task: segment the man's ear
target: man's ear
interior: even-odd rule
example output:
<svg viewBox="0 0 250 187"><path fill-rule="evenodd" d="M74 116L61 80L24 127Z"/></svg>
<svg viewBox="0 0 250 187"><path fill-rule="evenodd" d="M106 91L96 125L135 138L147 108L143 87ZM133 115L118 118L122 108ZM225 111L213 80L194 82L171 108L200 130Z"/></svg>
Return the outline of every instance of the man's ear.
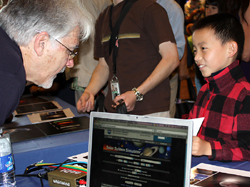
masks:
<svg viewBox="0 0 250 187"><path fill-rule="evenodd" d="M37 55L40 56L43 54L47 43L49 39L49 34L46 32L40 32L42 33L38 33L35 37L34 42L34 49Z"/></svg>
<svg viewBox="0 0 250 187"><path fill-rule="evenodd" d="M238 50L238 44L234 41L230 41L229 44L229 51L228 49L229 53L229 57L233 57L237 54Z"/></svg>

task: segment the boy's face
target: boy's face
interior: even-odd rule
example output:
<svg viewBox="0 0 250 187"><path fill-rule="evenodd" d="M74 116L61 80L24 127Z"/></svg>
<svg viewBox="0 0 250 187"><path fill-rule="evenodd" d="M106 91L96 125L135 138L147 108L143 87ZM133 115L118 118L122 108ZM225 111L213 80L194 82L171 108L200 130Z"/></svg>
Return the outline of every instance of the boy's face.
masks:
<svg viewBox="0 0 250 187"><path fill-rule="evenodd" d="M201 72L203 76L203 77L207 77L211 76L211 74L223 69L224 68L230 65L233 61L230 57L229 48L230 50L230 43L228 42L223 45L222 44L220 40L216 38L215 34L214 36L214 31L208 28L203 28L205 29L200 29L195 31L193 34L193 41L194 57L195 61Z"/></svg>

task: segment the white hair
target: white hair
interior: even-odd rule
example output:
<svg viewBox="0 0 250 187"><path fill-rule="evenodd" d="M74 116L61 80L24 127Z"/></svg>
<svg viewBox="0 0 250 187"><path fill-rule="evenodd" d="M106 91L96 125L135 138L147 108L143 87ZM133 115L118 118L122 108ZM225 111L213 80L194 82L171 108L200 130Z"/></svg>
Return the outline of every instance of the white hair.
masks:
<svg viewBox="0 0 250 187"><path fill-rule="evenodd" d="M91 15L83 6L79 6L79 2L76 0L10 0L7 5L3 7L0 11L0 25L4 31L8 34L11 39L15 41L18 45L22 46L26 46L32 39L37 33L37 31L46 31L50 35L58 39L62 38L68 34L78 25L80 29L80 40L86 40L91 33L93 29L93 20Z"/></svg>

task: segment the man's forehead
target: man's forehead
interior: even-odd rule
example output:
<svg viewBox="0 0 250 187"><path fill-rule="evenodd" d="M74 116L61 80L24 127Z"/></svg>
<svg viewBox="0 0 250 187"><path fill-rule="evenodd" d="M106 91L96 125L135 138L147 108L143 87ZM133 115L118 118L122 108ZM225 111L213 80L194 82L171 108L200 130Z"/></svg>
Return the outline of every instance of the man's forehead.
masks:
<svg viewBox="0 0 250 187"><path fill-rule="evenodd" d="M78 48L79 48L79 44L80 36L79 30L77 31L71 31L71 33L70 33L66 36L64 37L64 41L68 41L67 42L73 49Z"/></svg>
<svg viewBox="0 0 250 187"><path fill-rule="evenodd" d="M64 38L74 39L75 41L75 39L79 40L80 38L80 30L78 25L77 27L76 27L65 36Z"/></svg>

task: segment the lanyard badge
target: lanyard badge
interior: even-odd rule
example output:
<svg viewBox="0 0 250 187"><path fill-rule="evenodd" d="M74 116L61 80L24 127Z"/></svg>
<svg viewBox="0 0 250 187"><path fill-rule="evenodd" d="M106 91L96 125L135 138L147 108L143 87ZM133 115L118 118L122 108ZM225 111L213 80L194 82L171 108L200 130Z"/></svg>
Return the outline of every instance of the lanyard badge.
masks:
<svg viewBox="0 0 250 187"><path fill-rule="evenodd" d="M114 75L111 80L110 82L111 90L112 100L114 100L116 96L120 95L119 81L117 77Z"/></svg>

